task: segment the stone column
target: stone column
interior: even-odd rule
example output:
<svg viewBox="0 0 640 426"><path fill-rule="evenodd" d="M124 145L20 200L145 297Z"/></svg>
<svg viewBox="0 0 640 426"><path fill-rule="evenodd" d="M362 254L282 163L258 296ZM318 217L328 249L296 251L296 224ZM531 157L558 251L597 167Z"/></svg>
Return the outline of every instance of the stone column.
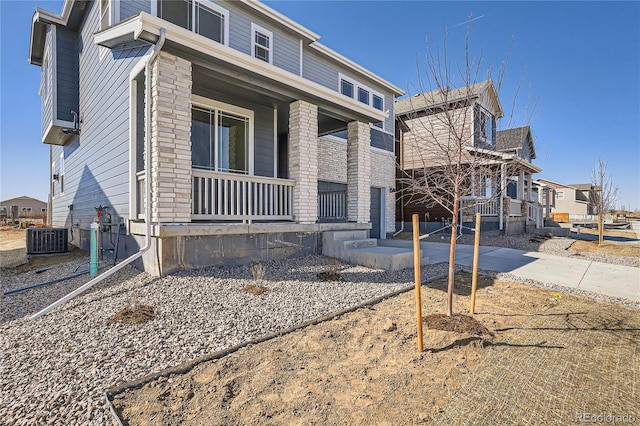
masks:
<svg viewBox="0 0 640 426"><path fill-rule="evenodd" d="M163 51L159 55L152 65L151 82L152 109L151 114L151 214L153 222L191 222L191 183L192 179L191 162L191 101L192 81L191 62Z"/></svg>
<svg viewBox="0 0 640 426"><path fill-rule="evenodd" d="M348 133L347 150L347 220L351 222L364 223L370 222L370 146L370 129L369 124L355 121L348 123L347 131Z"/></svg>
<svg viewBox="0 0 640 426"><path fill-rule="evenodd" d="M289 120L289 177L296 181L293 193L293 211L294 219L299 223L315 223L318 218L318 111L316 105L301 100L290 103Z"/></svg>

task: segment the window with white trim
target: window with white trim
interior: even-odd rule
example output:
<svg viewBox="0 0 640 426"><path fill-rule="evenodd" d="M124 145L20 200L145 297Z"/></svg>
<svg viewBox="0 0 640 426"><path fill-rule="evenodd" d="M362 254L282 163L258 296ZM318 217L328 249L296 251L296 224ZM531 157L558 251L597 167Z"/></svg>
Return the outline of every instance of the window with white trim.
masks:
<svg viewBox="0 0 640 426"><path fill-rule="evenodd" d="M191 131L192 153L192 164L194 168L214 171L247 174L251 173L250 160L250 155L252 140L253 112L217 102L210 105L201 105L195 104L192 108L192 127Z"/></svg>
<svg viewBox="0 0 640 426"><path fill-rule="evenodd" d="M272 64L273 62L272 46L273 40L273 33L253 23L251 24L252 41L252 48L253 56L256 58Z"/></svg>
<svg viewBox="0 0 640 426"><path fill-rule="evenodd" d="M228 21L229 11L207 0L157 0L157 15L161 18L220 43L226 45L228 44Z"/></svg>
<svg viewBox="0 0 640 426"><path fill-rule="evenodd" d="M41 89L40 94L45 101L47 100L50 92L50 64L49 57L48 53L45 53L41 69Z"/></svg>
<svg viewBox="0 0 640 426"><path fill-rule="evenodd" d="M375 91L369 87L340 73L339 76L339 87L340 93L351 98L355 98L359 101L381 111L384 111L384 96L380 93Z"/></svg>
<svg viewBox="0 0 640 426"><path fill-rule="evenodd" d="M111 0L100 0L100 29L102 30L110 26L111 20Z"/></svg>
<svg viewBox="0 0 640 426"><path fill-rule="evenodd" d="M556 199L560 200L564 199L564 191L556 191Z"/></svg>

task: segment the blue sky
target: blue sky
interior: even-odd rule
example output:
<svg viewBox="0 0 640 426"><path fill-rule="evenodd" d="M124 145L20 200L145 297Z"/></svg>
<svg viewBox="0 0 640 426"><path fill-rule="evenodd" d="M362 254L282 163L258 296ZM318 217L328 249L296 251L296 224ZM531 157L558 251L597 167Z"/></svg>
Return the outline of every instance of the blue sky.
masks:
<svg viewBox="0 0 640 426"><path fill-rule="evenodd" d="M535 139L538 158L533 162L544 170L537 176L568 184L590 182L590 169L599 157L606 161L621 192L620 205L640 210L640 2L426 2L266 1L270 6L320 35L322 43L414 95L419 78L429 85L425 62L427 49L442 49L444 33L447 29L447 51L451 62L464 62L464 41L469 17L474 16L470 37L470 57L483 56L482 78L491 65L495 79L513 40L500 96L504 109L509 113L515 100L515 106L538 103L531 124ZM60 13L63 1L0 1L0 109L0 200L26 194L46 201L48 190L48 147L41 143L39 83L39 68L27 63L31 15L37 6ZM521 82L522 86L519 97L514 95Z"/></svg>

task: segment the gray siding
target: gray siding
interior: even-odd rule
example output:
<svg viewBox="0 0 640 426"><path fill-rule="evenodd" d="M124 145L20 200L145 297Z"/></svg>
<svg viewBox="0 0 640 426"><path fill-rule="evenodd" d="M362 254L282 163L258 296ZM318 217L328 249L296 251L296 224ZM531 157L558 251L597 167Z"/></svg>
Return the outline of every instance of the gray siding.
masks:
<svg viewBox="0 0 640 426"><path fill-rule="evenodd" d="M291 35L285 33L267 22L250 15L245 11L228 2L217 2L223 7L229 11L229 46L234 49L249 55L253 54L251 50L252 42L251 26L252 22L272 32L273 34L273 65L280 68L299 75L299 39Z"/></svg>
<svg viewBox="0 0 640 426"><path fill-rule="evenodd" d="M57 106L57 119L72 122L74 118L71 111L78 112L78 56L76 52L77 33L60 26L56 27L56 60Z"/></svg>
<svg viewBox="0 0 640 426"><path fill-rule="evenodd" d="M75 54L79 56L79 111L82 121L80 138L64 147L52 146L52 156L57 165L61 151L65 153L65 193L61 196L57 191L52 203L54 224L58 226L68 226L70 218L69 205L73 205L73 221L86 229L95 217L95 205L109 206L109 212L116 217L128 217L129 175L129 83L128 78L130 70L139 60L148 47L119 51L107 51L102 60L99 56L100 48L93 43L93 33L97 31L99 23L99 3L93 1L87 5L87 10L75 48Z"/></svg>
<svg viewBox="0 0 640 426"><path fill-rule="evenodd" d="M254 174L260 176L274 177L274 126L273 109L269 107L254 104L230 94L223 94L207 90L202 88L194 87L194 94L202 96L218 101L254 111Z"/></svg>
<svg viewBox="0 0 640 426"><path fill-rule="evenodd" d="M53 97L51 84L49 84L49 93L46 97L43 91L42 96L42 131L43 137L47 128L51 123L53 119ZM49 66L49 70L51 70L52 58L52 32L50 24L47 28L47 32L45 40L43 58L48 56ZM42 67L41 72L41 78L47 78L46 70ZM43 62L43 67L46 65ZM43 81L40 82L44 85Z"/></svg>
<svg viewBox="0 0 640 426"><path fill-rule="evenodd" d="M120 0L120 20L126 19L143 11L147 13L151 13L151 2L156 0Z"/></svg>
<svg viewBox="0 0 640 426"><path fill-rule="evenodd" d="M303 77L307 79L315 82L321 85L336 91L338 90L338 70L317 54L306 47L303 52Z"/></svg>
<svg viewBox="0 0 640 426"><path fill-rule="evenodd" d="M394 136L390 134L377 130L372 128L370 133L371 135L371 146L380 149L388 151L393 152L394 148Z"/></svg>

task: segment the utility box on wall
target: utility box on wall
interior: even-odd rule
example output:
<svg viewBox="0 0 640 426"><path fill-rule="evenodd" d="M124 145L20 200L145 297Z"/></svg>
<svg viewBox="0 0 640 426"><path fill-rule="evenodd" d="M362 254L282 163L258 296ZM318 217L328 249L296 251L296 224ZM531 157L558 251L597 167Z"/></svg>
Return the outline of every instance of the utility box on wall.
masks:
<svg viewBox="0 0 640 426"><path fill-rule="evenodd" d="M26 243L27 249L27 254L40 254L63 253L68 251L68 228L27 228L27 239Z"/></svg>

